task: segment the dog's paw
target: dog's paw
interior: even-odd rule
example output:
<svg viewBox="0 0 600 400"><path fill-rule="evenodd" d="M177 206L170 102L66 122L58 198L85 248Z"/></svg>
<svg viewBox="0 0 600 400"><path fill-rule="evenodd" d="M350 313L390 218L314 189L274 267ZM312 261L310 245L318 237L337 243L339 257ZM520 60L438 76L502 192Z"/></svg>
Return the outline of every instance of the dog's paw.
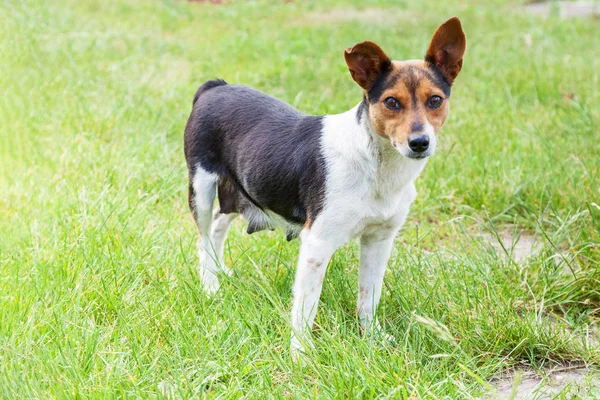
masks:
<svg viewBox="0 0 600 400"><path fill-rule="evenodd" d="M312 347L312 343L309 338L305 338L301 341L296 335L292 335L290 343L290 353L291 357L294 362L304 362L306 354L306 346Z"/></svg>
<svg viewBox="0 0 600 400"><path fill-rule="evenodd" d="M205 292L209 295L214 295L218 290L220 286L219 281L216 275L209 271L201 270L200 275L200 279L203 286Z"/></svg>
<svg viewBox="0 0 600 400"><path fill-rule="evenodd" d="M290 349L290 354L293 361L294 362L299 362L305 353L304 347L294 336L291 340Z"/></svg>
<svg viewBox="0 0 600 400"><path fill-rule="evenodd" d="M379 321L375 320L366 326L361 326L362 333L364 337L386 342L391 344L395 343L395 337L390 334L386 333L380 324Z"/></svg>
<svg viewBox="0 0 600 400"><path fill-rule="evenodd" d="M202 284L203 284L203 288L206 294L210 296L214 295L219 289L220 286L218 282L207 282L203 281Z"/></svg>
<svg viewBox="0 0 600 400"><path fill-rule="evenodd" d="M221 264L221 271L226 275L230 277L232 276L233 272L232 270L227 267L223 264Z"/></svg>
<svg viewBox="0 0 600 400"><path fill-rule="evenodd" d="M390 334L383 331L381 331L377 333L376 339L385 342L389 344L395 344L396 342L396 340L394 336Z"/></svg>

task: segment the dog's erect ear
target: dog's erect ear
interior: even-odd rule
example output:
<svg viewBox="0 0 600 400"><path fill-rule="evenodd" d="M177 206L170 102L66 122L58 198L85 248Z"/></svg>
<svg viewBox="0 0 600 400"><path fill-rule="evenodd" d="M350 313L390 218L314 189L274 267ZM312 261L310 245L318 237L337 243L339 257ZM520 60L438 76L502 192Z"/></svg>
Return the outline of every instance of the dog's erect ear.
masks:
<svg viewBox="0 0 600 400"><path fill-rule="evenodd" d="M377 78L381 73L391 69L392 65L390 59L378 45L370 41L366 41L357 44L352 47L345 50L344 55L345 59L353 79L365 90L369 90Z"/></svg>
<svg viewBox="0 0 600 400"><path fill-rule="evenodd" d="M462 67L463 56L466 48L466 38L461 26L460 20L456 17L453 17L440 26L434 34L425 57L425 61L436 65L441 71L448 82L452 83L460 71Z"/></svg>

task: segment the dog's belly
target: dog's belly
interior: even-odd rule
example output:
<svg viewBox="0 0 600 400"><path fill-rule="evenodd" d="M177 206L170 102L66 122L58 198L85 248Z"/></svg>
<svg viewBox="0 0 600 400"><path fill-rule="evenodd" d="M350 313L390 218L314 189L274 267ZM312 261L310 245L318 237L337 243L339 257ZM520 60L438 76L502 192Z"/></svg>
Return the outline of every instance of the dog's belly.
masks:
<svg viewBox="0 0 600 400"><path fill-rule="evenodd" d="M251 206L244 209L244 210L241 214L248 222L248 226L247 233L250 234L263 230L273 230L277 228L282 228L286 233L286 239L290 241L298 237L303 227L301 224L296 224L273 212L269 211L263 211L256 207Z"/></svg>
<svg viewBox="0 0 600 400"><path fill-rule="evenodd" d="M286 236L288 241L298 237L302 228L302 224L291 219L285 215L281 215L259 204L249 196L244 194L236 188L232 181L228 179L219 179L218 192L220 212L226 214L241 214L248 222L247 234L251 234L263 230L273 230L277 228L283 228L286 232Z"/></svg>

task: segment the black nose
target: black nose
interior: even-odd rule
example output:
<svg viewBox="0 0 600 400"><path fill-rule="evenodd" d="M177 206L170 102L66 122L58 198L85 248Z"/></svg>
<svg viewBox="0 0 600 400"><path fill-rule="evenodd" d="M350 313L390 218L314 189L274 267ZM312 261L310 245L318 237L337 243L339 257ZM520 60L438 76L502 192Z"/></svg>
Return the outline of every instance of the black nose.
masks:
<svg viewBox="0 0 600 400"><path fill-rule="evenodd" d="M429 137L426 135L410 135L408 140L408 144L411 150L412 150L417 153L421 153L427 150L429 146Z"/></svg>

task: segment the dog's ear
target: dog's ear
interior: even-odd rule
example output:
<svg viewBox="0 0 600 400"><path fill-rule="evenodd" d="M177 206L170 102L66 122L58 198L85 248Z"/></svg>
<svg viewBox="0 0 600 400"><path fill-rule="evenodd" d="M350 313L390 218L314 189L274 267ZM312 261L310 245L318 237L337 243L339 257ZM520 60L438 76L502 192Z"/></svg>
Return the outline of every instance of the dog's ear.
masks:
<svg viewBox="0 0 600 400"><path fill-rule="evenodd" d="M440 26L434 34L425 57L425 61L435 65L440 69L443 75L449 83L452 83L462 68L463 57L466 47L466 37L462 29L460 21L457 17L453 17Z"/></svg>
<svg viewBox="0 0 600 400"><path fill-rule="evenodd" d="M367 41L356 44L351 48L345 49L344 56L352 77L364 90L369 90L377 78L381 73L391 69L392 65L390 59L378 45L370 41Z"/></svg>

